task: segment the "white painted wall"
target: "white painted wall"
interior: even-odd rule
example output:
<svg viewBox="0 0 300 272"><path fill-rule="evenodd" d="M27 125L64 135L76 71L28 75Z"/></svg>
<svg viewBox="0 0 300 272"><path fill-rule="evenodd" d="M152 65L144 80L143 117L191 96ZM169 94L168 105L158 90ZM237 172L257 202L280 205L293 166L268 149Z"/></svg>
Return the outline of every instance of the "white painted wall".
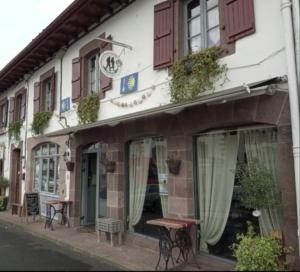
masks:
<svg viewBox="0 0 300 272"><path fill-rule="evenodd" d="M113 90L106 92L106 98L101 100L99 120L102 120L156 107L170 103L168 83L168 70L153 71L153 36L154 15L153 6L162 0L138 0L131 5L78 41L67 50L63 60L62 99L72 96L72 59L78 57L80 48L104 32L115 40L133 46L133 51L126 50L122 57L124 67L119 79L113 80ZM221 63L226 63L229 69L228 74L228 81L222 86L216 83L216 91L222 91L246 84L268 79L278 76L283 76L287 74L284 44L284 36L280 8L280 0L255 0L256 33L236 42L236 54L221 59ZM28 118L27 137L32 137L30 126L33 119L33 105L34 83L39 81L40 75L46 72L54 66L57 73L57 88L56 109L46 133L62 129L62 126L58 123L59 103L60 59L54 59L33 74L29 81ZM135 72L139 72L139 92L120 97L120 78ZM111 98L116 101L129 103L139 99L146 94L146 98L142 104L129 108L122 108L111 103ZM67 119L69 125L74 126L78 124L75 106L71 104L71 110L63 114ZM26 85L24 81L16 86L12 87L5 95L11 96L22 87ZM113 46L113 50L117 53L121 53L122 47ZM25 138L26 123L22 130L21 139ZM7 158L10 158L7 148ZM9 163L7 159L5 169ZM0 135L0 141L4 137Z"/></svg>

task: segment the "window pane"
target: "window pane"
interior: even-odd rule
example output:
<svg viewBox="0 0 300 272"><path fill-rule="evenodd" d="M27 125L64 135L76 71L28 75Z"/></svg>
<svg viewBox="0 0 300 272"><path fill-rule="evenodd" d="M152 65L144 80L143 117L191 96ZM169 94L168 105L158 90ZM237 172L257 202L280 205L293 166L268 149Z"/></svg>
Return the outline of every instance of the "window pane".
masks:
<svg viewBox="0 0 300 272"><path fill-rule="evenodd" d="M196 35L200 34L201 30L200 25L200 20L201 16L197 17L189 22L189 37L192 37Z"/></svg>
<svg viewBox="0 0 300 272"><path fill-rule="evenodd" d="M57 149L57 145L54 144L50 144L50 155L57 155L58 154Z"/></svg>
<svg viewBox="0 0 300 272"><path fill-rule="evenodd" d="M219 28L215 28L209 31L208 32L208 46L211 47L209 46L219 45L220 43L220 37Z"/></svg>
<svg viewBox="0 0 300 272"><path fill-rule="evenodd" d="M39 159L35 159L35 164L34 162L35 167L34 172L34 190L37 191L39 190L39 182L40 166L40 161Z"/></svg>
<svg viewBox="0 0 300 272"><path fill-rule="evenodd" d="M42 146L42 155L48 155L49 154L48 145L49 144L46 144Z"/></svg>
<svg viewBox="0 0 300 272"><path fill-rule="evenodd" d="M208 29L210 29L218 25L219 25L219 12L218 8L215 8L213 9L209 11L208 11L207 15L208 25Z"/></svg>
<svg viewBox="0 0 300 272"><path fill-rule="evenodd" d="M49 179L48 188L48 192L53 193L54 193L55 174L55 162L53 158L50 158L49 161Z"/></svg>
<svg viewBox="0 0 300 272"><path fill-rule="evenodd" d="M195 16L200 15L200 1L198 0L194 0L189 3L187 9L188 7L188 19L193 18Z"/></svg>
<svg viewBox="0 0 300 272"><path fill-rule="evenodd" d="M48 172L47 174L48 166L48 159L43 159L42 162L42 182L41 180L42 184L41 189L43 191L47 191L48 189L47 182L48 174L47 176Z"/></svg>
<svg viewBox="0 0 300 272"><path fill-rule="evenodd" d="M201 50L201 37L199 34L199 36L192 38L189 42L189 49L190 53L196 52L200 50Z"/></svg>
<svg viewBox="0 0 300 272"><path fill-rule="evenodd" d="M218 1L220 0L207 0L207 8L208 10L218 5Z"/></svg>

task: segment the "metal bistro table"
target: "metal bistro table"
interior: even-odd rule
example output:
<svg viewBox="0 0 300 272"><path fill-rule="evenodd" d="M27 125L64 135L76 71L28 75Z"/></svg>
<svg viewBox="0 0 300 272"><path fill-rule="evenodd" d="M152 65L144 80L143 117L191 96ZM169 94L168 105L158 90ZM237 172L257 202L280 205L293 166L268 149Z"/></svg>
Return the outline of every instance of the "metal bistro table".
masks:
<svg viewBox="0 0 300 272"><path fill-rule="evenodd" d="M44 228L46 229L47 227L53 230L53 225L52 225L55 215L59 213L61 214L61 224L70 227L69 220L69 209L72 202L71 201L59 200L52 200L47 202L46 203L46 219ZM60 207L56 209L56 205L60 205ZM51 211L51 210L53 210L53 215Z"/></svg>
<svg viewBox="0 0 300 272"><path fill-rule="evenodd" d="M179 254L176 260L176 264L180 262L181 256L185 265L188 261L190 253L191 253L198 268L200 268L196 260L195 254L193 250L193 246L190 231L192 226L200 224L200 220L190 219L161 218L159 219L151 220L147 221L147 225L148 224L154 225L159 227L159 259L155 269L157 270L159 265L162 258L165 262L165 270L169 269L168 268L168 264L171 259L174 266L173 251L174 247L179 249Z"/></svg>

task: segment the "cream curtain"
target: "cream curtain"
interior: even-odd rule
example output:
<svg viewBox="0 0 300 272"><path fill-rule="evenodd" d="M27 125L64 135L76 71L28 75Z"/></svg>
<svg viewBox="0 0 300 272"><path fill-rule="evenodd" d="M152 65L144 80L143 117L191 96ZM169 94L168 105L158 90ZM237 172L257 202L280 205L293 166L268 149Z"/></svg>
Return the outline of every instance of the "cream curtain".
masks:
<svg viewBox="0 0 300 272"><path fill-rule="evenodd" d="M274 188L278 189L278 175L277 168L278 170L277 157L277 132L273 129L266 129L262 130L245 131L245 146L247 158L249 162L256 160L260 164L265 166L266 168L272 172L273 176L274 184ZM259 222L261 234L266 235L270 234L271 230L280 230L282 225L281 212L279 209L263 209L262 214L259 218ZM269 189L272 190L272 188Z"/></svg>
<svg viewBox="0 0 300 272"><path fill-rule="evenodd" d="M219 241L224 231L227 221L230 209L232 198L235 174L237 160L238 142L238 134L222 133L224 134L218 134L201 136L197 139L198 171L198 185L200 214L201 226L200 224L201 231L200 246L201 250L207 251L207 244L214 245Z"/></svg>
<svg viewBox="0 0 300 272"><path fill-rule="evenodd" d="M168 207L168 191L167 187L168 177L168 170L166 161L167 159L167 145L165 140L161 140L159 139L155 141L156 153L157 170L158 174L159 187L161 203L163 217L167 217Z"/></svg>
<svg viewBox="0 0 300 272"><path fill-rule="evenodd" d="M129 150L129 193L129 227L130 231L134 231L134 227L140 220L142 215L144 204L147 185L149 167L149 163L151 155L151 151L152 139L145 139L141 141L131 142Z"/></svg>

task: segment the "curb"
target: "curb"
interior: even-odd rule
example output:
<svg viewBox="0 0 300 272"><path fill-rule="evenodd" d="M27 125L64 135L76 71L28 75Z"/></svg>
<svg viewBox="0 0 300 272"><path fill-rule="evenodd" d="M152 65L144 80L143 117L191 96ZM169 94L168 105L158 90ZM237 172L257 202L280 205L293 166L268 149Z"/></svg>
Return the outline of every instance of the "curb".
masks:
<svg viewBox="0 0 300 272"><path fill-rule="evenodd" d="M53 243L72 251L73 251L80 254L88 256L88 257L100 260L105 261L113 266L118 266L121 270L126 271L132 271L137 269L138 268L129 267L125 266L125 265L115 261L115 259L112 259L110 256L106 255L101 256L80 248L69 243L68 242L57 239L46 234L38 233L31 230L25 226L21 226L21 225L2 218L0 216L0 224L7 225L12 227L19 231L28 233L29 234L33 237L39 238Z"/></svg>

